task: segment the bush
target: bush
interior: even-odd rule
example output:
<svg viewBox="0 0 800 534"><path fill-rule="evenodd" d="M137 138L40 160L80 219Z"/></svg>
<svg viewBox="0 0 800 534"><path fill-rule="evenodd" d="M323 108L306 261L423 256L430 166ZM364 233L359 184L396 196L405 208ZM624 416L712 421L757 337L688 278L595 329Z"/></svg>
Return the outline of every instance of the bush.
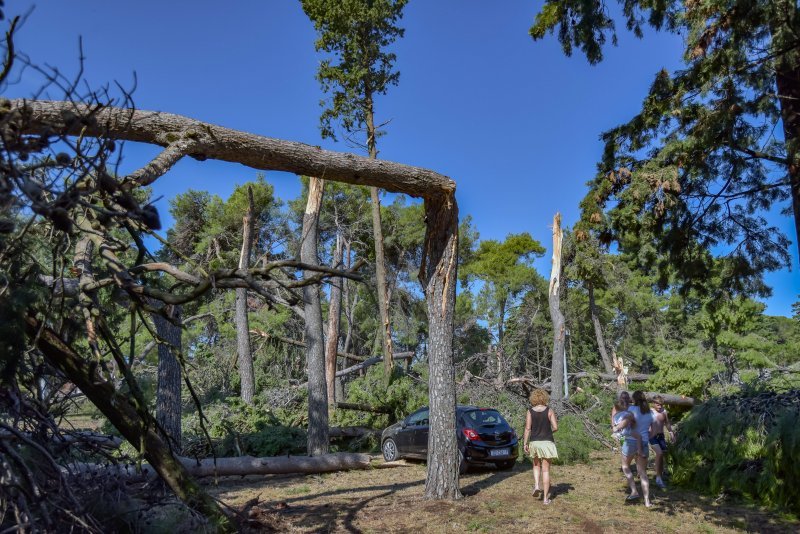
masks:
<svg viewBox="0 0 800 534"><path fill-rule="evenodd" d="M203 410L207 419L205 425L214 447L214 451L217 456L237 456L241 455L264 456L276 456L290 454L304 454L306 450L306 433L304 429L283 424L279 417L268 408L260 405L250 406L241 401L238 397L232 397L212 404ZM202 456L210 456L212 452L209 448L201 428L198 414L184 417L184 430L187 454Z"/></svg>
<svg viewBox="0 0 800 534"><path fill-rule="evenodd" d="M589 463L591 451L601 449L602 445L595 439L588 435L580 418L571 414L560 417L558 423L559 429L554 435L559 457L553 463L557 465L567 465L577 463Z"/></svg>
<svg viewBox="0 0 800 534"><path fill-rule="evenodd" d="M388 386L384 374L383 365L376 365L369 368L364 376L357 378L348 384L347 389L346 402L384 408L390 411L389 415L376 413L337 409L331 420L331 426L364 426L372 428L382 428L402 418L428 403L427 381L424 375L427 369L423 366L414 366L413 371L422 375L422 379L405 373L396 369Z"/></svg>
<svg viewBox="0 0 800 534"><path fill-rule="evenodd" d="M748 396L743 395L717 398L693 409L681 424L676 446L671 449L674 482L715 495L722 493L740 497L769 506L787 510L796 514L800 512L800 430L796 423L800 415L800 390L780 394L769 392Z"/></svg>

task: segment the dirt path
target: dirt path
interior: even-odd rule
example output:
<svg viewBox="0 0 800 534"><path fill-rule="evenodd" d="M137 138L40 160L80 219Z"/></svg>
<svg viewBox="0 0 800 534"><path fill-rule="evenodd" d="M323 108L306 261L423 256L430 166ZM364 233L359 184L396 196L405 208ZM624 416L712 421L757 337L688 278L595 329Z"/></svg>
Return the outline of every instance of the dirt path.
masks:
<svg viewBox="0 0 800 534"><path fill-rule="evenodd" d="M532 477L529 465L518 465L513 471L503 472L486 469L462 476L463 500L456 502L428 502L421 498L424 488L425 468L424 464L410 464L404 467L303 476L275 476L224 482L211 491L229 505L240 507L258 496L259 504L251 509L250 516L262 529L286 532L359 532L368 533L399 532L604 532L783 532L800 530L800 524L750 506L715 503L710 499L680 490L655 490L653 508L647 509L642 505L624 505L626 484L611 453L597 456L591 464L553 468L554 489L552 505L546 506L531 497Z"/></svg>

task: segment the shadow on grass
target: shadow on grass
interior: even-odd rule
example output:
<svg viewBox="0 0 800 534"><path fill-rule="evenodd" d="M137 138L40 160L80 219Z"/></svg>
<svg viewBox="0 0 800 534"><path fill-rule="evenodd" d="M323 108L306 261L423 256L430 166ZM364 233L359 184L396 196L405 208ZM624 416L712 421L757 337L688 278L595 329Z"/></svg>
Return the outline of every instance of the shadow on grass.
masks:
<svg viewBox="0 0 800 534"><path fill-rule="evenodd" d="M467 497L476 495L481 491L501 482L520 473L519 468L507 470L497 470L494 466L471 466L469 472L473 474L490 473L488 477L477 480L461 486L461 493Z"/></svg>
<svg viewBox="0 0 800 534"><path fill-rule="evenodd" d="M681 513L694 515L719 527L735 529L751 532L770 533L800 532L800 522L795 518L770 510L760 508L755 505L744 502L727 501L719 502L711 497L678 487L658 488L650 477L650 494L653 505L652 511L676 517ZM644 502L641 497L633 502L624 500L629 493L629 489L623 479L619 488L620 502L633 506L641 506L644 512ZM636 477L637 489L641 492L640 480Z"/></svg>
<svg viewBox="0 0 800 534"><path fill-rule="evenodd" d="M749 532L771 533L800 532L800 522L795 518L784 516L778 512L760 508L754 505L743 502L716 502L710 497L700 495L690 491L676 488L672 489L651 491L652 499L656 509L668 515L673 516L680 512L687 512L702 517L720 527L740 529Z"/></svg>

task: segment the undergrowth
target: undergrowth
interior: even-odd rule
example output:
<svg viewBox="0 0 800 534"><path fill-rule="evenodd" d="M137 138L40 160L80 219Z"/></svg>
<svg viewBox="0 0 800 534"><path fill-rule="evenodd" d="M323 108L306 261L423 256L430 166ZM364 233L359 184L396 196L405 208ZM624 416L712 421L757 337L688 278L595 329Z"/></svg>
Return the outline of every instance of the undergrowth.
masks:
<svg viewBox="0 0 800 534"><path fill-rule="evenodd" d="M678 441L672 451L674 482L711 494L737 496L768 506L800 514L800 427L796 424L800 416L800 390L785 393L764 392L753 396L736 396L715 398L693 409L681 424Z"/></svg>

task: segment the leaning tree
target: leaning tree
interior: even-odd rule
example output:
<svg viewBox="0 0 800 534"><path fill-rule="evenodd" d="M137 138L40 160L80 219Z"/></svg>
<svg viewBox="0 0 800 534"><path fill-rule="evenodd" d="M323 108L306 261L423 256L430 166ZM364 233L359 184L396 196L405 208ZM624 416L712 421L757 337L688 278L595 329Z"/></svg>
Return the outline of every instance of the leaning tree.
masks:
<svg viewBox="0 0 800 534"><path fill-rule="evenodd" d="M458 498L458 452L455 441L455 394L452 355L453 308L455 297L458 214L453 180L429 170L347 154L337 153L298 143L267 138L223 128L176 115L109 106L99 102L89 103L14 100L1 103L7 147L6 162L13 172L5 177L4 187L11 188L37 217L48 219L65 236L77 235L88 240L102 265L102 278L78 280L78 291L87 292L114 286L118 293L144 311L159 313L147 301L151 298L172 306L183 304L213 288L246 288L260 294L269 302L276 302L270 290L271 271L285 266L318 271L316 275L289 283L298 288L328 276L348 273L283 260L252 269L229 268L197 273L183 271L163 262L147 261L143 251L126 258L109 232L100 230L116 224L129 231L141 242L140 233L159 225L154 207L137 203L134 192L155 182L183 157L210 158L239 163L258 169L287 171L351 184L374 186L424 199L427 229L419 278L425 291L430 329L431 448L427 495L436 498ZM157 432L137 394L133 403L114 390L110 381L98 380L98 368L71 347L47 321L47 316L28 309L23 316L30 344L37 346L47 361L78 385L130 442L139 445L145 457L182 499L212 515L220 515L215 504L192 483ZM164 146L162 153L128 176L111 176L101 158L79 176L57 184L40 182L20 159L21 155L61 143L79 151L83 142L94 137L106 150L116 141L131 141ZM141 281L142 276L155 273L172 279L173 286L167 291ZM50 167L68 169L77 161L60 153L45 161ZM104 333L103 319L89 311L86 324ZM112 349L115 360L123 357Z"/></svg>

